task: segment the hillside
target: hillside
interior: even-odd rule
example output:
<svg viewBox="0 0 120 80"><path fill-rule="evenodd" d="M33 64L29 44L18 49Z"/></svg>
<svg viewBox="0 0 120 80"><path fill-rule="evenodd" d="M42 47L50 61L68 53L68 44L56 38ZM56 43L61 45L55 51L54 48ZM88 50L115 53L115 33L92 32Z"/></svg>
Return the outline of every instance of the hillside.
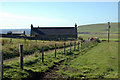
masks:
<svg viewBox="0 0 120 80"><path fill-rule="evenodd" d="M108 24L107 23L104 23L100 24L94 24L86 25L78 26L78 32L94 32L92 33L97 32L106 33L107 32L106 29L108 28ZM117 22L115 23L111 23L111 33L118 33L118 23Z"/></svg>

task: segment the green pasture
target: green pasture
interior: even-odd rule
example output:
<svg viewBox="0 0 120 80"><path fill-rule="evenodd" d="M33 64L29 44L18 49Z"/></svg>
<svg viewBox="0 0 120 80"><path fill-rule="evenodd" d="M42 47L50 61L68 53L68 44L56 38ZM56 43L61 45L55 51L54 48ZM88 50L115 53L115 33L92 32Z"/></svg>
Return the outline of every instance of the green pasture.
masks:
<svg viewBox="0 0 120 80"><path fill-rule="evenodd" d="M105 42L101 42L103 43L99 43L99 45L93 48L86 53L82 55L78 55L78 57L74 59L69 62L65 61L63 65L61 65L61 69L58 70L57 73L59 75L66 78L70 77L75 78L118 78L118 43L116 42L111 42L109 43Z"/></svg>
<svg viewBox="0 0 120 80"><path fill-rule="evenodd" d="M79 36L86 40L88 40L88 38L93 37L97 37L101 40L108 40L108 33L107 35L108 31L105 30L108 28L108 24L106 23L102 23L104 24L94 24L88 25L78 26L78 32L90 32L90 34L78 34L78 38ZM119 40L118 39L118 35L119 37L118 30L119 30L118 27L118 23L111 23L110 34L110 40L113 41ZM102 34L105 33L107 34ZM98 34L95 34L96 33Z"/></svg>
<svg viewBox="0 0 120 80"><path fill-rule="evenodd" d="M79 34L77 35L83 38L83 39L88 40L88 38L93 37L97 37L101 40L108 40L108 35L109 34ZM110 34L110 38L109 39L112 41L117 41L118 39L118 34Z"/></svg>
<svg viewBox="0 0 120 80"><path fill-rule="evenodd" d="M78 26L78 32L88 32L95 33L93 32L102 33L106 33L107 32L106 29L108 29L108 24L107 23L103 23L101 24L94 24L88 25ZM111 23L111 25L110 32L113 33L118 33L118 23Z"/></svg>
<svg viewBox="0 0 120 80"><path fill-rule="evenodd" d="M55 77L71 78L118 78L118 42L114 42L117 41L118 41L118 34L114 34L117 33L118 33L118 23L111 23L111 26L110 43L104 42L99 43L97 46L93 43L91 41L89 45L88 46L89 41L88 43L83 43L83 45L82 49L75 51L74 51L72 47L72 53L68 52L71 50L67 49L65 52L69 54L64 54L64 50L57 51L57 58L54 57L54 53L46 54L45 55L45 62L43 63L42 64L41 57L42 59L41 54L39 54L42 50L42 46L44 47L44 51L51 50L53 50L55 47L55 42L57 45L57 49L65 47L63 46L65 41L51 41L33 40L28 40L16 38L12 38L12 43L10 45L10 40L11 38L2 38L2 40L0 43L2 43L2 47L3 57L4 59L8 59L10 61L4 61L4 79L11 78L26 78L34 76L30 73L38 73L47 71L51 67L57 64L60 64L60 61L64 60L64 64L60 65L60 69L55 72L57 72L57 76ZM81 37L86 40L91 37L97 37L101 40L107 40L108 35L106 34L100 34L102 33L107 33L106 28L107 30L108 26L105 22L105 24L96 24L80 26L78 28L78 32L82 32L99 33L99 34L78 34L78 37ZM24 70L19 69L19 64L20 62L16 60L10 60L10 58L17 57L19 56L19 50L20 44L23 44L24 50L23 48L24 55L29 55L34 54L33 56L27 57L24 58ZM75 41L66 41L66 46L68 47L70 46L70 42L72 42L72 46L74 42ZM93 46L95 46L96 47L90 48Z"/></svg>

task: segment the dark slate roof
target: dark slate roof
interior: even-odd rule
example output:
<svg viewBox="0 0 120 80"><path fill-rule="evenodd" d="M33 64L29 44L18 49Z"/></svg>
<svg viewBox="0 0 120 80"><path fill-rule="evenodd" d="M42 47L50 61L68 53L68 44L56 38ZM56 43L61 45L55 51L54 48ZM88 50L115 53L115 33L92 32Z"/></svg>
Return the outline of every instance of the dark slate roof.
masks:
<svg viewBox="0 0 120 80"><path fill-rule="evenodd" d="M33 27L32 30L32 34L35 35L40 35L38 34L45 35L61 35L64 34L62 35L69 34L75 34L76 32L75 27Z"/></svg>
<svg viewBox="0 0 120 80"><path fill-rule="evenodd" d="M15 30L13 31L9 31L6 33L17 34L24 34L25 31L23 30Z"/></svg>

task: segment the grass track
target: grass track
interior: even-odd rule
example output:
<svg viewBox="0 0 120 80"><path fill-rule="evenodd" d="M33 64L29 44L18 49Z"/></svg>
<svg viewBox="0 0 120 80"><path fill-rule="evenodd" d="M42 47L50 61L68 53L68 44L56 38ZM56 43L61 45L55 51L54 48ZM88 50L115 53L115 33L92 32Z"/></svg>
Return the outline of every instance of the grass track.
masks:
<svg viewBox="0 0 120 80"><path fill-rule="evenodd" d="M57 71L58 76L61 76L66 78L70 77L75 78L84 78L82 77L87 78L118 78L118 43L116 42L112 42L108 43L105 42L101 43L97 46L93 48L89 51L83 55L79 55L76 59L72 60L68 63L69 62L64 62L64 64L60 66L62 67Z"/></svg>

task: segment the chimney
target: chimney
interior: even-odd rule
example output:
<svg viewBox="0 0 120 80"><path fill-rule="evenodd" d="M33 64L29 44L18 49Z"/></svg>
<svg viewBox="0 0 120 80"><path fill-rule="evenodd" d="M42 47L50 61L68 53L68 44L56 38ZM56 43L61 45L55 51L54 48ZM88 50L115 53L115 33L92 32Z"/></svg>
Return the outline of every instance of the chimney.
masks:
<svg viewBox="0 0 120 80"><path fill-rule="evenodd" d="M77 24L75 22L75 26L76 34L75 32L76 36L76 40L77 38Z"/></svg>
<svg viewBox="0 0 120 80"><path fill-rule="evenodd" d="M32 35L33 24L31 24L31 28L30 35L31 37Z"/></svg>
<svg viewBox="0 0 120 80"><path fill-rule="evenodd" d="M75 22L75 28L77 28L77 24Z"/></svg>
<svg viewBox="0 0 120 80"><path fill-rule="evenodd" d="M31 30L33 28L33 24L31 24Z"/></svg>

